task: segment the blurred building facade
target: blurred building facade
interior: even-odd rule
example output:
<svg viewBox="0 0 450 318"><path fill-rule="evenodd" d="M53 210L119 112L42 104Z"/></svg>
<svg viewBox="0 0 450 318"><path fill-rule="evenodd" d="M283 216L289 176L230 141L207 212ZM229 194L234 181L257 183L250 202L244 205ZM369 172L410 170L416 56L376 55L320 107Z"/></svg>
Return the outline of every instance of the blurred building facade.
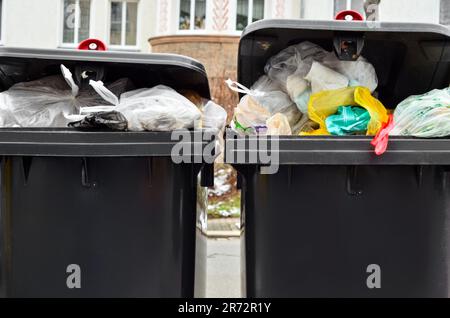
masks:
<svg viewBox="0 0 450 318"><path fill-rule="evenodd" d="M352 9L364 12L364 2L379 2L378 18L382 21L422 22L450 24L450 0L235 0L0 0L0 44L10 46L48 48L74 47L79 42L89 37L102 39L112 50L149 51L148 39L167 35L178 36L205 35L238 36L247 25L255 20L276 18L283 19L332 19L339 10Z"/></svg>

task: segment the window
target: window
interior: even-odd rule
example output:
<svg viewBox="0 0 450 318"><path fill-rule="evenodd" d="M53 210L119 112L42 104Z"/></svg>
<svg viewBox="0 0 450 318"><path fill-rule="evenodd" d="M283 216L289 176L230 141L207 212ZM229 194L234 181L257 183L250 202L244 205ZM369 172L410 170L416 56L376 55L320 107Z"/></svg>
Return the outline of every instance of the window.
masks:
<svg viewBox="0 0 450 318"><path fill-rule="evenodd" d="M440 23L446 25L450 26L450 0L441 0L440 3Z"/></svg>
<svg viewBox="0 0 450 318"><path fill-rule="evenodd" d="M245 29L245 27L253 22L264 19L265 0L237 0L237 5L236 10L237 8L236 21L236 30L241 31Z"/></svg>
<svg viewBox="0 0 450 318"><path fill-rule="evenodd" d="M206 0L180 0L179 21L179 30L205 30L206 14Z"/></svg>
<svg viewBox="0 0 450 318"><path fill-rule="evenodd" d="M85 39L89 38L90 28L90 12L91 0L64 0L63 11L63 29L62 44L77 44Z"/></svg>
<svg viewBox="0 0 450 318"><path fill-rule="evenodd" d="M134 0L129 0L115 1L111 1L110 33L110 45L125 46L137 46L137 27L138 5L138 1Z"/></svg>
<svg viewBox="0 0 450 318"><path fill-rule="evenodd" d="M358 12L365 16L364 1L365 0L335 0L334 3L334 16L335 16L340 12L344 10L353 10Z"/></svg>

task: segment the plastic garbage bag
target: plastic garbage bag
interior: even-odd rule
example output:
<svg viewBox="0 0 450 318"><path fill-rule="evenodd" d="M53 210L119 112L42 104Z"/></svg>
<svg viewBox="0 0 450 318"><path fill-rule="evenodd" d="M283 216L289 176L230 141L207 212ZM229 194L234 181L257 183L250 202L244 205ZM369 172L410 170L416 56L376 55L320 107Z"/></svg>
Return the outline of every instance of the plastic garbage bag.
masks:
<svg viewBox="0 0 450 318"><path fill-rule="evenodd" d="M309 118L318 124L320 128L310 133L303 132L304 135L328 135L331 133L327 130L326 119L330 116L335 114L341 105L359 106L365 109L369 112L371 118L367 128L367 135L371 136L376 135L384 123L388 122L388 112L382 103L372 96L369 89L364 87L349 87L344 89L325 91L318 93L312 95L309 103L308 110Z"/></svg>
<svg viewBox="0 0 450 318"><path fill-rule="evenodd" d="M224 130L226 123L228 115L224 108L209 100L203 108L202 123L202 128L209 128L216 129L220 131Z"/></svg>
<svg viewBox="0 0 450 318"><path fill-rule="evenodd" d="M231 90L246 94L237 106L235 110L236 129L249 134L260 133L267 128L267 120L274 115L278 113L284 114L292 127L299 121L302 116L296 106L287 94L280 90L278 85L272 81L267 76L263 76L249 89L236 82L229 80L226 82Z"/></svg>
<svg viewBox="0 0 450 318"><path fill-rule="evenodd" d="M265 126L266 122L270 117L271 113L254 100L251 96L245 95L237 106L234 111L234 117L237 124L236 128L246 133L253 134L254 130L260 127Z"/></svg>
<svg viewBox="0 0 450 318"><path fill-rule="evenodd" d="M370 116L369 112L365 109L361 107L349 106L340 106L336 114L329 116L326 120L326 125L327 129L331 135L341 136L348 135L366 133L368 125L370 120Z"/></svg>
<svg viewBox="0 0 450 318"><path fill-rule="evenodd" d="M394 125L393 114L390 114L389 117L388 122L383 124L380 130L374 138L370 144L374 147L374 151L376 155L380 156L384 154L387 150L389 141L389 135L393 129Z"/></svg>
<svg viewBox="0 0 450 318"><path fill-rule="evenodd" d="M325 66L318 62L314 61L311 68L310 72L306 75L305 79L311 82L312 93L317 93L321 91L329 90L333 90L348 87L349 85L349 79L343 75Z"/></svg>
<svg viewBox="0 0 450 318"><path fill-rule="evenodd" d="M450 87L443 89L436 89L422 95L410 96L399 104L396 108L394 114L394 127L390 134L402 136L412 136L424 138L434 138L450 136Z"/></svg>
<svg viewBox="0 0 450 318"><path fill-rule="evenodd" d="M300 112L306 115L307 115L308 111L308 104L312 94L311 88L307 88L307 90L305 91L300 95L295 98L294 101L296 105Z"/></svg>
<svg viewBox="0 0 450 318"><path fill-rule="evenodd" d="M7 91L0 93L0 127L36 127L40 128L53 127L66 127L73 119L70 115L78 114L81 107L87 107L104 103L101 97L94 90L80 90L74 81L71 73L64 65L60 65L63 76L58 75L46 77L35 81L19 83L14 85ZM122 79L112 84L112 88L116 91L124 90L128 84L127 80Z"/></svg>
<svg viewBox="0 0 450 318"><path fill-rule="evenodd" d="M163 85L159 85L152 88L144 88L124 93L120 96L120 100L99 81L91 81L90 84L104 100L116 106L113 107L99 107L83 108L81 112L115 111L124 115L128 122L128 130L133 131L171 131L181 129L187 129L198 128L201 117L201 112L192 102L171 88Z"/></svg>
<svg viewBox="0 0 450 318"><path fill-rule="evenodd" d="M257 82L252 86L251 90L246 93L251 96L258 103L268 110L270 114L274 114L278 113L289 112L295 110L295 105L287 94L281 90L279 86L268 77L264 75L259 78ZM296 118L289 118L294 122L298 121L300 114L296 114Z"/></svg>
<svg viewBox="0 0 450 318"><path fill-rule="evenodd" d="M305 78L310 72L314 62L317 62L326 67L346 77L350 86L360 86L367 87L373 93L376 89L378 85L378 79L374 67L363 57L359 57L357 61L342 61L337 58L334 52L330 52L311 42L306 41L299 44L288 47L271 58L265 66L265 71L269 78L278 84L282 90L288 93L292 100L296 100L298 96L302 94L304 90L304 83L300 84L297 89L295 83L292 83L293 79L298 84L300 80ZM333 81L327 80L328 84ZM317 88L312 91L318 92Z"/></svg>
<svg viewBox="0 0 450 318"><path fill-rule="evenodd" d="M114 111L106 111L100 112L92 113L86 116L81 120L69 123L69 127L81 129L89 129L98 128L102 129L102 128L115 130L122 131L126 131L128 126L127 119L121 113Z"/></svg>
<svg viewBox="0 0 450 318"><path fill-rule="evenodd" d="M301 95L310 88L310 83L304 79L305 78L297 74L293 74L288 77L286 83L287 91L290 98L294 101L297 97Z"/></svg>
<svg viewBox="0 0 450 318"><path fill-rule="evenodd" d="M202 123L202 128L207 129L214 129L217 131L216 152L219 154L214 162L218 163L224 163L224 133L227 119L228 115L224 108L209 100L203 108Z"/></svg>
<svg viewBox="0 0 450 318"><path fill-rule="evenodd" d="M377 89L378 85L378 78L374 66L370 63L363 57L359 57L357 61L342 61L338 59L334 53L329 53L325 59L322 62L323 65L345 76L349 81L349 86L353 87L358 86L366 87L373 93Z"/></svg>
<svg viewBox="0 0 450 318"><path fill-rule="evenodd" d="M292 131L287 118L285 115L278 113L273 116L267 120L267 135L274 136L283 136L292 135Z"/></svg>
<svg viewBox="0 0 450 318"><path fill-rule="evenodd" d="M306 41L299 44L291 46L283 50L276 55L269 59L265 67L265 71L269 78L280 85L286 92L286 85L288 77L295 74L303 78L308 74L311 68L313 61L322 61L326 56L328 52L319 46L310 42Z"/></svg>

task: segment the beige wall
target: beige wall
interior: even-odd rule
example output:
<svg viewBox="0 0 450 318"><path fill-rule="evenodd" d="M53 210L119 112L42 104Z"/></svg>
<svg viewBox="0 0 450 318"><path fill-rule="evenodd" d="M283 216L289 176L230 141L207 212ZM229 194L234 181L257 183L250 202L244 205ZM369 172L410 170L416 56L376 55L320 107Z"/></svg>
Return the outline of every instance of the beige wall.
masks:
<svg viewBox="0 0 450 318"><path fill-rule="evenodd" d="M54 48L61 47L62 29L62 0L3 0L4 6L3 22L4 36L1 43L8 46L23 47L48 48ZM138 40L137 46L133 49L145 52L149 51L148 38L155 33L156 24L157 0L139 0L138 29ZM91 37L100 39L108 44L109 40L110 0L91 0L91 20L90 33Z"/></svg>
<svg viewBox="0 0 450 318"><path fill-rule="evenodd" d="M60 15L59 12L60 7L55 0L3 0L3 8L4 12L3 17L4 38L2 40L3 44L10 46L25 47L23 46L31 47L54 48L58 45L58 23Z"/></svg>
<svg viewBox="0 0 450 318"><path fill-rule="evenodd" d="M399 22L414 22L439 23L439 18L440 0L382 0L379 8L380 18L381 21ZM333 18L334 14L334 0L303 0L304 19L313 19L328 20ZM297 0L295 1L299 3L301 1Z"/></svg>
<svg viewBox="0 0 450 318"><path fill-rule="evenodd" d="M439 23L440 11L440 0L382 0L380 7L380 21L405 22Z"/></svg>

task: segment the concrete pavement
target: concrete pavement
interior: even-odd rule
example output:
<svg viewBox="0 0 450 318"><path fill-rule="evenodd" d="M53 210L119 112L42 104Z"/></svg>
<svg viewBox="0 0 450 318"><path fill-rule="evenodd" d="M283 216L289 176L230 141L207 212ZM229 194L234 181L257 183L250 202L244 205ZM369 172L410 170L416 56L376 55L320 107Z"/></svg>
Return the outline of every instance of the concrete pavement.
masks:
<svg viewBox="0 0 450 318"><path fill-rule="evenodd" d="M212 239L208 239L207 255L207 283L206 296L209 298L241 298L241 293L240 259L240 238L224 238Z"/></svg>

